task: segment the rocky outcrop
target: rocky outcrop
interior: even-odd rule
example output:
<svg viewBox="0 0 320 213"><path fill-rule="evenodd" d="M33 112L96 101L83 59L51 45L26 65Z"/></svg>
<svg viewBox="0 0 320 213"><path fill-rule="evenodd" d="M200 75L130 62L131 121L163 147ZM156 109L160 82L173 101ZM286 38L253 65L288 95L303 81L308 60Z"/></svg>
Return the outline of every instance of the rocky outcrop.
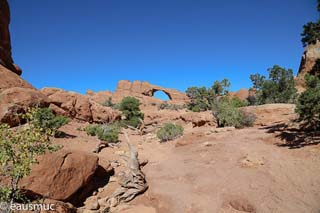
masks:
<svg viewBox="0 0 320 213"><path fill-rule="evenodd" d="M132 83L126 80L122 80L118 82L118 84L117 89L113 95L113 99L117 102L121 100L123 98L127 96L132 96L138 98L143 102L148 103L153 102L157 102L158 99L154 98L153 97L154 93L158 91L162 91L169 97L170 101L170 102L178 104L183 104L189 101L188 97L183 93L177 90L173 89L164 88L159 86L153 85L147 82L135 81Z"/></svg>
<svg viewBox="0 0 320 213"><path fill-rule="evenodd" d="M47 198L71 203L77 205L80 201L85 199L88 194L83 193L88 184L98 168L98 157L92 154L89 154L85 152L81 152L64 150L60 150L60 151L39 156L38 160L39 164L35 164L32 168L31 174L21 180L20 185L27 193L28 197L35 197L39 196Z"/></svg>
<svg viewBox="0 0 320 213"><path fill-rule="evenodd" d="M32 85L31 85L20 77L0 64L0 92L6 89L14 87L31 88L33 88Z"/></svg>
<svg viewBox="0 0 320 213"><path fill-rule="evenodd" d="M11 44L9 28L10 18L10 13L9 6L7 0L0 0L0 64L1 64L9 69L15 73L19 75L21 75L22 71L21 70L18 66L14 65L13 60L11 54Z"/></svg>
<svg viewBox="0 0 320 213"><path fill-rule="evenodd" d="M241 89L240 90L236 92L232 92L230 93L231 97L235 97L239 98L239 99L244 101L247 100L248 96L249 98L249 90L243 88Z"/></svg>
<svg viewBox="0 0 320 213"><path fill-rule="evenodd" d="M314 74L312 72L317 60L320 59L320 42L315 43L317 44L312 44L307 46L303 54L301 61L300 66L296 80L298 89L299 91L303 90L304 82L304 77L306 73Z"/></svg>
<svg viewBox="0 0 320 213"><path fill-rule="evenodd" d="M6 123L12 126L16 126L20 124L21 120L19 114L26 112L29 107L48 107L50 102L48 98L40 92L34 89L17 87L13 87L8 89L3 90L0 94L0 123Z"/></svg>
<svg viewBox="0 0 320 213"><path fill-rule="evenodd" d="M112 98L113 94L109 91L108 90L106 91L93 92L92 90L87 90L86 94L89 98L95 102L102 104L106 102L109 98Z"/></svg>
<svg viewBox="0 0 320 213"><path fill-rule="evenodd" d="M120 112L109 107L102 106L102 105L90 99L90 97L73 92L64 91L64 90L56 88L44 88L40 91L44 94L49 98L50 102L50 108L57 114L66 116L80 120L91 122L106 123L121 119Z"/></svg>
<svg viewBox="0 0 320 213"><path fill-rule="evenodd" d="M244 107L241 109L247 112L250 112L255 114L257 118L255 122L255 125L262 126L266 126L276 124L285 123L293 119L297 118L297 116L295 112L295 105L293 104L267 104L263 105L253 106Z"/></svg>

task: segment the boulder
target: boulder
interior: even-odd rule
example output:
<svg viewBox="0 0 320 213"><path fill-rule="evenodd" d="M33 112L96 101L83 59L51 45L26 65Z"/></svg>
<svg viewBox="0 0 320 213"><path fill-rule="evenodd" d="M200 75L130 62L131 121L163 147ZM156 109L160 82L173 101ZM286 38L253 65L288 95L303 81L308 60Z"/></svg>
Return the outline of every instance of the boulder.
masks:
<svg viewBox="0 0 320 213"><path fill-rule="evenodd" d="M87 195L82 192L84 191L98 167L98 157L89 153L76 151L60 150L60 151L39 156L38 160L39 164L35 164L32 168L31 174L21 180L20 185L22 189L26 191L28 196L31 197L43 196L47 198L71 203L74 205L78 205L80 200L84 200Z"/></svg>
<svg viewBox="0 0 320 213"><path fill-rule="evenodd" d="M44 88L40 91L44 94L47 95L51 103L50 108L57 114L66 116L80 120L90 122L98 122L102 123L109 122L120 119L120 112L109 107L105 107L98 103L93 100L91 100L89 96L82 95L74 92L70 92L55 88Z"/></svg>
<svg viewBox="0 0 320 213"><path fill-rule="evenodd" d="M247 100L247 99L249 96L249 90L243 88L241 89L240 90L236 92L231 95L232 97L236 97L243 101Z"/></svg>
<svg viewBox="0 0 320 213"><path fill-rule="evenodd" d="M90 101L91 107L92 122L102 123L106 123L105 122L109 123L116 120L120 120L121 118L121 114L120 112L109 107L102 106L102 105L96 102L92 101Z"/></svg>
<svg viewBox="0 0 320 213"><path fill-rule="evenodd" d="M20 120L19 113L23 113L30 107L48 107L50 102L46 96L40 92L34 89L17 87L7 89L3 90L0 94L0 122L9 124L11 126L16 126L20 124Z"/></svg>
<svg viewBox="0 0 320 213"><path fill-rule="evenodd" d="M90 90L89 89L86 93L86 94L89 98L91 100L100 104L102 104L106 102L110 97L111 99L113 94L109 91L104 91L94 92Z"/></svg>

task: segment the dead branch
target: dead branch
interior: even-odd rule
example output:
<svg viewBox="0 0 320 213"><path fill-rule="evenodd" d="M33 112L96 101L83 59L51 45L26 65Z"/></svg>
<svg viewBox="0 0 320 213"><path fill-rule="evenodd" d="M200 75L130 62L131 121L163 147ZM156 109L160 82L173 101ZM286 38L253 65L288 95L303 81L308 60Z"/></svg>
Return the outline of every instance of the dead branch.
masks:
<svg viewBox="0 0 320 213"><path fill-rule="evenodd" d="M127 169L119 179L118 182L120 186L111 196L107 199L108 207L114 207L124 202L128 202L135 198L138 195L146 191L148 187L146 182L144 173L140 170L140 166L138 158L138 153L135 148L133 144L132 145L128 136L127 132L124 132L127 144L128 144L129 152L127 156Z"/></svg>

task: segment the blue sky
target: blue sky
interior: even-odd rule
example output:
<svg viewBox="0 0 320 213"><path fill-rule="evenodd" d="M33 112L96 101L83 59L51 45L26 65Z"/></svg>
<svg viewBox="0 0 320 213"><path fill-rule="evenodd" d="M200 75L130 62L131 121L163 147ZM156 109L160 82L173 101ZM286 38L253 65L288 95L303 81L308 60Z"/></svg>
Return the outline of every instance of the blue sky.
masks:
<svg viewBox="0 0 320 213"><path fill-rule="evenodd" d="M248 76L253 73L267 74L267 69L275 64L292 69L297 72L303 50L300 36L303 24L317 19L316 0L134 0L30 0L26 1L16 0L9 0L11 8L11 26L10 26L14 60L23 70L23 77L37 88L47 87L57 87L82 93L89 89L96 91L103 90L115 90L118 81L122 79L148 81L153 84L185 91L190 86L211 86L214 81L228 78L232 84L231 89L249 88L251 84Z"/></svg>

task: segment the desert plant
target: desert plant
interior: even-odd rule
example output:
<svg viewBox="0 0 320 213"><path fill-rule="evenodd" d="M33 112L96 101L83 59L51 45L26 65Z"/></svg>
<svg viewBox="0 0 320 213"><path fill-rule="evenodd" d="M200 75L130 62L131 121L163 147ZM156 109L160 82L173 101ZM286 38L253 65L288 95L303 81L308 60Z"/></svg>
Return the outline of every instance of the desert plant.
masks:
<svg viewBox="0 0 320 213"><path fill-rule="evenodd" d="M93 125L87 125L89 126L85 127L85 130L87 134L87 135L94 136L98 135L97 134L97 131L99 127L99 125L95 124Z"/></svg>
<svg viewBox="0 0 320 213"><path fill-rule="evenodd" d="M269 69L268 68L269 76L269 80L264 76L258 75L260 74L251 75L250 78L253 84L253 87L256 91L257 104L280 103L295 103L297 96L297 91L295 87L295 83L292 69L286 69L276 65Z"/></svg>
<svg viewBox="0 0 320 213"><path fill-rule="evenodd" d="M220 96L224 96L228 94L228 87L230 86L230 82L226 79L221 80L223 81L215 81L213 85L209 88L203 87L191 87L186 90L186 95L189 97L190 101L187 105L188 109L195 112L199 112L209 110L212 108L212 104L215 102L216 98Z"/></svg>
<svg viewBox="0 0 320 213"><path fill-rule="evenodd" d="M161 140L159 141L164 142L175 139L183 135L183 127L180 125L171 123L167 123L157 131L157 137Z"/></svg>
<svg viewBox="0 0 320 213"><path fill-rule="evenodd" d="M118 123L113 123L111 124L104 124L100 125L96 124L87 126L85 129L86 133L91 136L97 136L99 140L104 141L110 143L116 143L118 140L118 136L120 132L121 128L120 124Z"/></svg>
<svg viewBox="0 0 320 213"><path fill-rule="evenodd" d="M240 110L241 116L240 120L240 124L239 127L252 127L254 124L257 118L257 116L253 113L248 111Z"/></svg>
<svg viewBox="0 0 320 213"><path fill-rule="evenodd" d="M115 106L116 105L112 102L112 98L110 97L103 103L101 104L104 106L114 108Z"/></svg>
<svg viewBox="0 0 320 213"><path fill-rule="evenodd" d="M54 115L51 109L47 108L35 108L33 109L32 109L33 123L39 128L44 130L42 131L51 130L54 136L58 136L62 133L57 130L60 128L60 127L66 124L70 121L67 117L62 116L58 116Z"/></svg>
<svg viewBox="0 0 320 213"><path fill-rule="evenodd" d="M137 99L133 97L124 97L120 103L119 108L119 109L125 117L125 119L123 122L123 124L128 125L134 127L138 127L141 123L140 119L141 121L144 117L144 115L141 111L139 107L140 105L140 101Z"/></svg>
<svg viewBox="0 0 320 213"><path fill-rule="evenodd" d="M248 106L248 101L244 100L241 100L241 99L237 97L233 97L232 99L231 97L231 104L236 107L239 108L239 107L243 107Z"/></svg>
<svg viewBox="0 0 320 213"><path fill-rule="evenodd" d="M213 106L212 109L213 116L214 116L217 122L219 128L220 127L225 127L229 126L240 127L241 116L242 116L238 108L232 104L232 102L229 97L223 97L216 101Z"/></svg>
<svg viewBox="0 0 320 213"><path fill-rule="evenodd" d="M186 107L182 105L172 104L167 103L169 102L164 102L160 104L158 108L159 110L163 110L165 109L179 111L177 110L183 109Z"/></svg>
<svg viewBox="0 0 320 213"><path fill-rule="evenodd" d="M4 124L0 125L0 177L3 177L10 182L7 184L1 183L0 188L0 201L5 202L9 202L11 203L24 197L19 188L18 188L20 180L30 174L32 165L37 163L36 157L41 154L43 154L48 151L52 152L58 150L58 146L54 145L50 142L50 138L54 133L51 127L56 127L55 123L53 126L45 124L46 125L39 125L39 109L30 109L26 114L21 116L28 122L25 125L12 129L8 125Z"/></svg>
<svg viewBox="0 0 320 213"><path fill-rule="evenodd" d="M299 115L300 122L301 121L305 121L307 122L307 126L311 127L315 130L320 130L320 78L316 76L308 75L306 75L305 78L307 88L299 97L296 110Z"/></svg>

